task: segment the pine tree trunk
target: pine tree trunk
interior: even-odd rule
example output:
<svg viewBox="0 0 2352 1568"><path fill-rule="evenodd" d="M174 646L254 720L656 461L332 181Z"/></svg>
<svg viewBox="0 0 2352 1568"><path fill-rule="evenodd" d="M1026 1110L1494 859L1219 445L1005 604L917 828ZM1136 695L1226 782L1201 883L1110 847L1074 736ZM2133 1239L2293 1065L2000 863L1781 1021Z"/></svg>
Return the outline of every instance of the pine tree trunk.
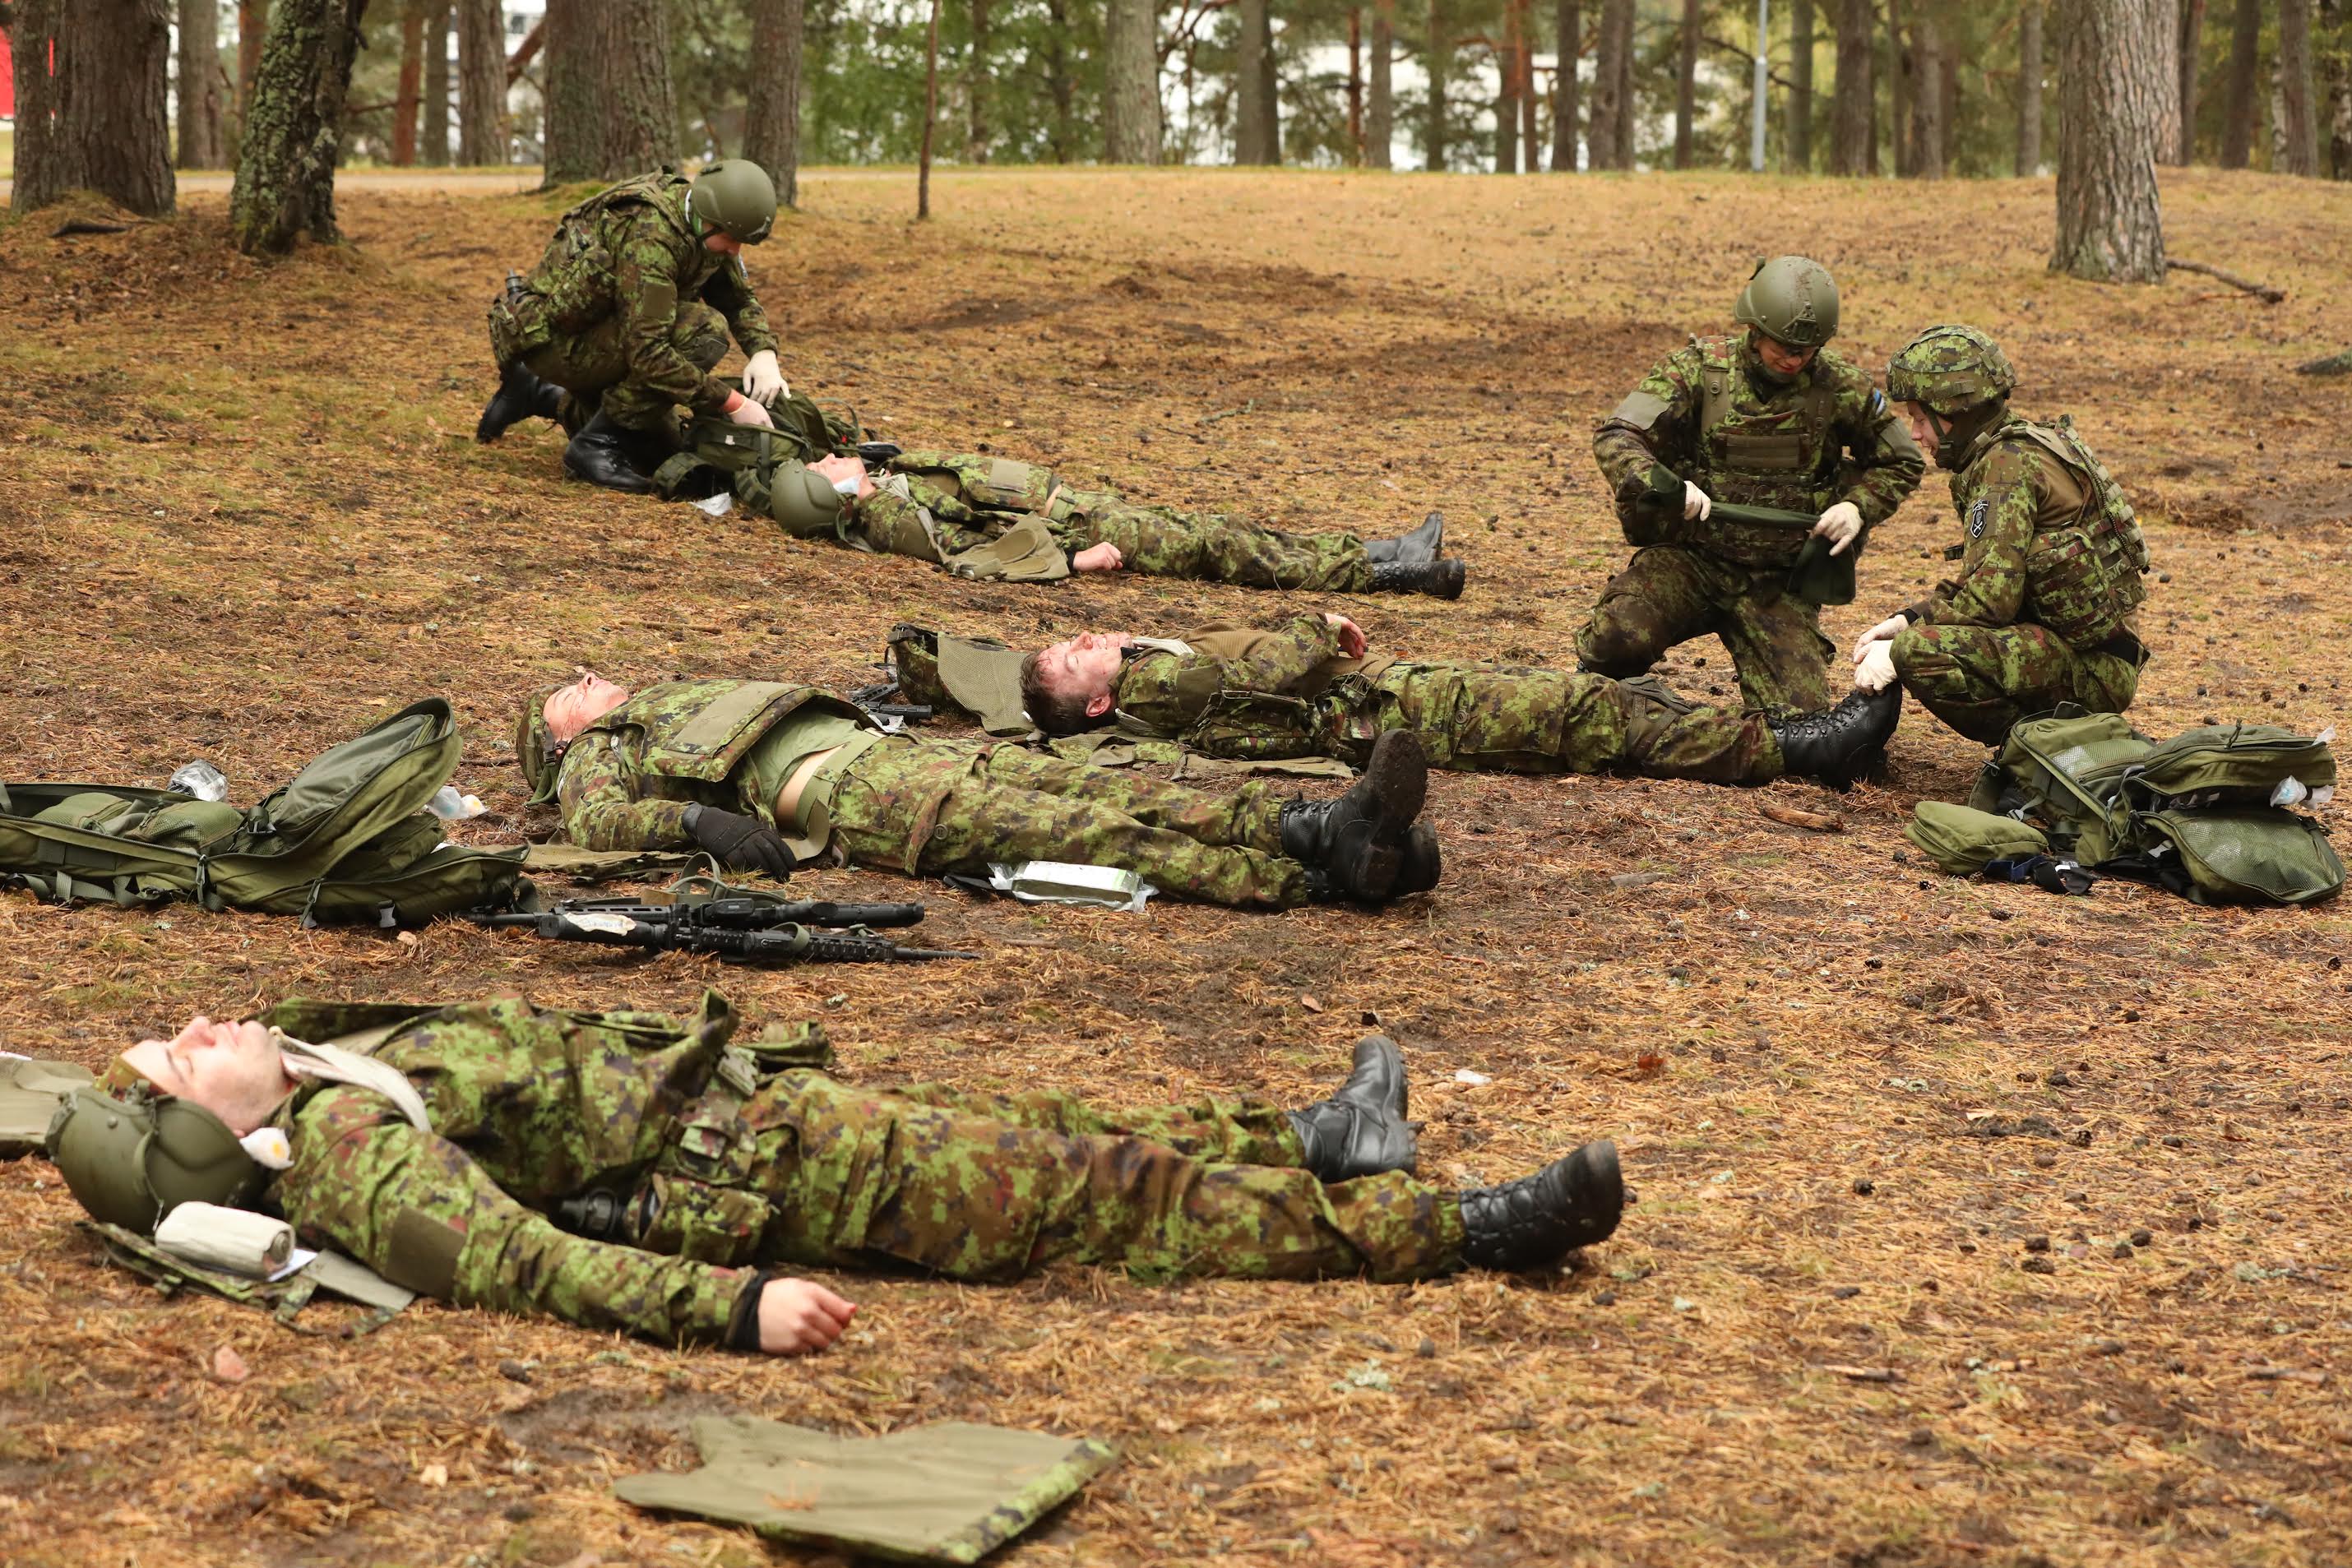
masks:
<svg viewBox="0 0 2352 1568"><path fill-rule="evenodd" d="M1518 56L1519 78L1519 99L1526 172L1539 172L1542 169L1539 116L1541 106L1535 86L1532 0L1511 0L1519 12L1519 27L1522 47Z"/></svg>
<svg viewBox="0 0 2352 1568"><path fill-rule="evenodd" d="M1266 19L1264 45L1260 54L1258 81L1266 141L1266 163L1278 166L1282 161L1279 102L1278 58L1273 33L1270 0L1262 0Z"/></svg>
<svg viewBox="0 0 2352 1568"><path fill-rule="evenodd" d="M1588 131L1588 161L1594 169L1627 169L1632 167L1633 106L1630 100L1633 0L1603 0L1596 59L1591 122Z"/></svg>
<svg viewBox="0 0 2352 1568"><path fill-rule="evenodd" d="M1945 59L1941 37L1931 16L1922 14L1914 27L1912 55L1914 65L1912 100L1912 174L1917 178L1938 179L1944 177L1947 132L1945 114Z"/></svg>
<svg viewBox="0 0 2352 1568"><path fill-rule="evenodd" d="M2178 97L2179 108L2179 134L2170 161L2184 167L2194 161L2196 143L2196 125L2199 108L2202 41L2209 0L2180 0L2178 53Z"/></svg>
<svg viewBox="0 0 2352 1568"><path fill-rule="evenodd" d="M1153 0L1108 0L1105 50L1106 161L1115 163L1156 164L1160 159L1163 131L1160 92L1157 13Z"/></svg>
<svg viewBox="0 0 2352 1568"><path fill-rule="evenodd" d="M333 183L343 111L367 0L277 0L276 14L257 72L230 203L230 234L238 249L249 255L283 254L304 235L324 244L340 238L333 208Z"/></svg>
<svg viewBox="0 0 2352 1568"><path fill-rule="evenodd" d="M401 17L402 51L394 101L390 160L394 166L412 166L416 162L417 115L422 85L425 0L405 0Z"/></svg>
<svg viewBox="0 0 2352 1568"><path fill-rule="evenodd" d="M968 114L965 161L976 164L988 162L989 146L989 103L991 86L991 69L988 57L991 17L991 0L969 0L969 52L966 64L965 83Z"/></svg>
<svg viewBox="0 0 2352 1568"><path fill-rule="evenodd" d="M2156 157L2160 164L2173 162L2181 133L2181 103L2179 83L2179 0L2161 0L2149 10L2150 26L2154 30L2147 43L2162 71L2156 85Z"/></svg>
<svg viewBox="0 0 2352 1568"><path fill-rule="evenodd" d="M2337 181L2352 180L2352 5L2346 0L2321 0L2321 16L2324 37L2329 41L2325 52L2331 174Z"/></svg>
<svg viewBox="0 0 2352 1568"><path fill-rule="evenodd" d="M500 0L455 0L458 26L459 78L458 162L467 166L501 165L509 162L506 110L506 57Z"/></svg>
<svg viewBox="0 0 2352 1568"><path fill-rule="evenodd" d="M1498 89L1495 108L1495 166L1496 173L1516 174L1518 171L1517 48L1515 42L1507 41L1496 58ZM1507 40L1510 14L1507 8Z"/></svg>
<svg viewBox="0 0 2352 1568"><path fill-rule="evenodd" d="M179 75L176 165L184 169L216 169L226 165L225 119L219 52L217 0L180 0L177 66Z"/></svg>
<svg viewBox="0 0 2352 1568"><path fill-rule="evenodd" d="M1635 5L1629 0L1618 12L1618 40L1615 53L1618 71L1618 99L1620 110L1614 123L1614 167L1633 171L1636 163L1637 107L1635 98L1635 65L1634 55Z"/></svg>
<svg viewBox="0 0 2352 1568"><path fill-rule="evenodd" d="M751 0L750 74L742 155L766 169L784 206L796 206L798 148L800 132L804 17L803 0Z"/></svg>
<svg viewBox="0 0 2352 1568"><path fill-rule="evenodd" d="M1833 89L1832 171L1837 174L1854 178L1870 172L1874 147L1873 57L1875 20L1870 0L1842 0L1837 17L1836 64Z"/></svg>
<svg viewBox="0 0 2352 1568"><path fill-rule="evenodd" d="M1443 0L1430 0L1428 39L1423 59L1428 82L1423 140L1425 168L1434 172L1445 170L1448 158L1447 96L1454 47L1450 35L1452 24Z"/></svg>
<svg viewBox="0 0 2352 1568"><path fill-rule="evenodd" d="M1897 177L1909 177L1916 171L1912 150L1912 84L1916 66L1904 33L1901 0L1885 0L1887 17L1887 55L1890 117L1889 128L1894 168Z"/></svg>
<svg viewBox="0 0 2352 1568"><path fill-rule="evenodd" d="M2021 0L2019 33L2020 56L2016 173L2021 177L2034 177L2041 172L2042 131L2043 7L2040 0Z"/></svg>
<svg viewBox="0 0 2352 1568"><path fill-rule="evenodd" d="M169 108L172 12L164 0L30 0L16 6L11 36L18 103L13 206L21 212L50 204L72 190L91 189L135 214L152 216L169 214L174 205Z"/></svg>
<svg viewBox="0 0 2352 1568"><path fill-rule="evenodd" d="M241 126L250 103L252 89L268 29L270 10L269 0L237 0L238 37L237 113Z"/></svg>
<svg viewBox="0 0 2352 1568"><path fill-rule="evenodd" d="M425 36L425 66L419 139L419 161L430 168L448 165L450 153L449 124L451 83L449 68L450 0L433 0L428 6Z"/></svg>
<svg viewBox="0 0 2352 1568"><path fill-rule="evenodd" d="M1688 169L1692 160L1694 122L1696 111L1696 79L1702 20L1702 0L1684 0L1678 63L1674 162L1675 169Z"/></svg>
<svg viewBox="0 0 2352 1568"><path fill-rule="evenodd" d="M2313 56L2311 0L2279 0L2278 60L2282 91L2281 128L2284 152L2284 172L2307 178L2320 174L2315 78Z"/></svg>
<svg viewBox="0 0 2352 1568"><path fill-rule="evenodd" d="M1273 133L1268 121L1263 82L1271 39L1267 0L1239 0L1236 9L1239 29L1234 81L1236 115L1235 163L1245 166L1274 163Z"/></svg>
<svg viewBox="0 0 2352 1568"><path fill-rule="evenodd" d="M546 188L583 180L612 181L640 173L678 159L678 131L670 74L667 0L549 0L546 16Z"/></svg>
<svg viewBox="0 0 2352 1568"><path fill-rule="evenodd" d="M2262 0L2236 0L2220 165L2225 169L2244 169L2249 163L2258 109L2257 95L2262 16Z"/></svg>
<svg viewBox="0 0 2352 1568"><path fill-rule="evenodd" d="M2053 269L2092 280L2160 283L2167 269L2155 169L2161 107L2172 65L2159 42L2172 37L2174 0L2069 0L2059 8L2058 69L2062 102Z"/></svg>
<svg viewBox="0 0 2352 1568"><path fill-rule="evenodd" d="M1554 119L1550 168L1553 172L1575 172L1579 169L1580 87L1579 73L1582 52L1582 7L1580 0L1558 0L1556 16L1559 66L1555 85Z"/></svg>
<svg viewBox="0 0 2352 1568"><path fill-rule="evenodd" d="M1044 49L1049 92L1054 110L1048 149L1055 164L1067 164L1072 161L1075 134L1075 85L1072 78L1068 36L1070 22L1066 0L1045 0L1049 28Z"/></svg>
<svg viewBox="0 0 2352 1568"><path fill-rule="evenodd" d="M1350 5L1347 12L1348 57L1349 63L1346 88L1347 139L1344 161L1350 166L1360 167L1364 161L1364 91L1362 17L1360 6Z"/></svg>
<svg viewBox="0 0 2352 1568"><path fill-rule="evenodd" d="M1366 162L1370 167L1385 170L1393 166L1394 105L1392 78L1395 6L1394 0L1375 0L1369 66L1365 136Z"/></svg>
<svg viewBox="0 0 2352 1568"><path fill-rule="evenodd" d="M1790 172L1809 173L1812 166L1811 138L1813 113L1815 26L1814 0L1794 0L1791 15L1791 83L1784 142L1784 165Z"/></svg>

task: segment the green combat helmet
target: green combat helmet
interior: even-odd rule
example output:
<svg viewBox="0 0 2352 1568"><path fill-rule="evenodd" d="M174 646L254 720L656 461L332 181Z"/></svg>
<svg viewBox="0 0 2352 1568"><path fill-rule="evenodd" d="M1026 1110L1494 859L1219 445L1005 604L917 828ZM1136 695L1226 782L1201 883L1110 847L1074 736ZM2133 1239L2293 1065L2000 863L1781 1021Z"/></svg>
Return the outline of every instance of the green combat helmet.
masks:
<svg viewBox="0 0 2352 1568"><path fill-rule="evenodd" d="M522 773L531 804L541 804L554 798L558 774L552 763L560 758L562 748L555 746L546 726L543 710L546 701L563 687L560 685L547 687L529 699L520 717L514 743L518 765Z"/></svg>
<svg viewBox="0 0 2352 1568"><path fill-rule="evenodd" d="M717 229L744 245L760 245L769 236L778 208L777 193L769 173L757 163L747 159L727 159L709 165L693 181L688 206L702 229Z"/></svg>
<svg viewBox="0 0 2352 1568"><path fill-rule="evenodd" d="M846 499L828 480L801 462L789 460L776 465L769 478L768 511L787 534L804 538L835 534Z"/></svg>
<svg viewBox="0 0 2352 1568"><path fill-rule="evenodd" d="M136 1087L117 1099L89 1088L78 1090L58 1113L47 1136L49 1155L74 1197L93 1218L148 1236L166 1212L189 1200L240 1207L258 1192L263 1172L226 1124L208 1110L186 1101Z"/></svg>
<svg viewBox="0 0 2352 1568"><path fill-rule="evenodd" d="M1801 256L1785 256L1759 263L1739 297L1735 308L1735 319L1759 331L1778 342L1792 348L1821 348L1835 337L1839 323L1839 297L1832 276L1822 265Z"/></svg>
<svg viewBox="0 0 2352 1568"><path fill-rule="evenodd" d="M2006 397L2017 383L2014 372L1999 346L1984 332L1966 325L1942 324L1927 328L1890 361L1886 374L1887 395L1897 402L1915 402L1949 420L1982 404Z"/></svg>

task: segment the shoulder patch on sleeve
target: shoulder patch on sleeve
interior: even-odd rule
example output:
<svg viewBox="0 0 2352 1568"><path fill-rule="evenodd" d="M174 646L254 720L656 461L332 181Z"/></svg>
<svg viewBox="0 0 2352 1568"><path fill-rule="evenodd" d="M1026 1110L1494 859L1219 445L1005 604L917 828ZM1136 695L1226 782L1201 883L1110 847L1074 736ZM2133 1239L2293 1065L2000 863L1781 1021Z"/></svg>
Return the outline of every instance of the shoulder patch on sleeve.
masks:
<svg viewBox="0 0 2352 1568"><path fill-rule="evenodd" d="M676 286L671 279L647 276L641 284L635 302L639 317L650 319L666 319L675 315L677 299Z"/></svg>
<svg viewBox="0 0 2352 1568"><path fill-rule="evenodd" d="M1647 431L1654 428L1670 407L1666 401L1645 390L1637 388L1623 399L1611 416L1611 422L1624 424L1636 431Z"/></svg>
<svg viewBox="0 0 2352 1568"><path fill-rule="evenodd" d="M1971 538L1980 538L1984 531L1990 512L1990 497L1980 496L1971 505L1967 515L1967 534Z"/></svg>
<svg viewBox="0 0 2352 1568"><path fill-rule="evenodd" d="M391 1228L383 1274L394 1282L418 1293L444 1301L452 1299L458 1262L467 1237L464 1231L410 1206L402 1209Z"/></svg>
<svg viewBox="0 0 2352 1568"><path fill-rule="evenodd" d="M1883 393L1874 386L1870 391L1866 412L1874 418L1888 412L1888 405Z"/></svg>

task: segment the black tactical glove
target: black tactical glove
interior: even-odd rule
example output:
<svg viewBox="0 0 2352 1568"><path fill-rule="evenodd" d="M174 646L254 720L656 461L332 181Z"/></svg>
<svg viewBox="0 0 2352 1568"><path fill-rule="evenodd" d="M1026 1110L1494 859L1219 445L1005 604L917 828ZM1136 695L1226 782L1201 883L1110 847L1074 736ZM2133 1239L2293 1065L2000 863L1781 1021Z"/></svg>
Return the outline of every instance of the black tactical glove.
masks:
<svg viewBox="0 0 2352 1568"><path fill-rule="evenodd" d="M761 872L778 880L787 879L797 863L780 834L758 819L698 803L688 807L683 825L698 847L716 857L726 869Z"/></svg>

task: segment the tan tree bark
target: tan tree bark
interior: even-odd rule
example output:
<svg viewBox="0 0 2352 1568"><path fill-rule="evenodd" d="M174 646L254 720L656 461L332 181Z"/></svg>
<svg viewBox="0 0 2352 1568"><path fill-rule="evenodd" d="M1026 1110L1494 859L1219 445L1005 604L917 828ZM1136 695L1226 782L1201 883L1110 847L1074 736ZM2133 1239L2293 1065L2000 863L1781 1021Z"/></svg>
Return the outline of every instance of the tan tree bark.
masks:
<svg viewBox="0 0 2352 1568"><path fill-rule="evenodd" d="M270 9L269 0L237 0L238 33L237 113L241 122L246 112L267 33Z"/></svg>
<svg viewBox="0 0 2352 1568"><path fill-rule="evenodd" d="M2180 138L2182 120L2178 0L2166 0L2151 11L2150 25L2154 30L2149 45L2157 56L2162 74L2156 85L2157 121L2157 156L2159 162L2171 162Z"/></svg>
<svg viewBox="0 0 2352 1568"><path fill-rule="evenodd" d="M450 153L451 83L449 56L451 12L449 0L432 0L427 8L424 44L424 83L420 100L419 162L426 166L440 167L448 164Z"/></svg>
<svg viewBox="0 0 2352 1568"><path fill-rule="evenodd" d="M1427 42L1423 58L1428 85L1422 138L1425 168L1433 171L1445 170L1450 153L1448 115L1451 68L1454 47L1451 34L1452 24L1444 0L1430 0Z"/></svg>
<svg viewBox="0 0 2352 1568"><path fill-rule="evenodd" d="M2069 0L2058 9L2058 74L2062 101L2053 268L2085 279L2158 283L2165 274L2165 253L2156 171L2161 106L2171 65L2157 39L2172 36L2171 0Z"/></svg>
<svg viewBox="0 0 2352 1568"><path fill-rule="evenodd" d="M1591 124L1588 131L1587 151L1590 166L1595 169L1623 169L1632 167L1633 107L1630 100L1633 0L1603 0L1597 45Z"/></svg>
<svg viewBox="0 0 2352 1568"><path fill-rule="evenodd" d="M1787 120L1783 141L1785 168L1791 172L1810 172L1812 165L1812 131L1814 83L1815 0L1795 0L1791 11L1790 89L1787 106Z"/></svg>
<svg viewBox="0 0 2352 1568"><path fill-rule="evenodd" d="M1376 169L1391 169L1393 163L1394 106L1392 72L1394 47L1395 0L1375 0L1368 67L1365 147L1366 164Z"/></svg>
<svg viewBox="0 0 2352 1568"><path fill-rule="evenodd" d="M1911 151L1911 174L1917 178L1938 179L1944 177L1947 131L1945 91L1945 58L1942 37L1933 16L1923 13L1914 24L1911 54L1913 63Z"/></svg>
<svg viewBox="0 0 2352 1568"><path fill-rule="evenodd" d="M1875 19L1870 0L1841 0L1837 16L1836 61L1833 89L1832 171L1839 175L1860 176L1872 172L1875 141L1873 50Z"/></svg>
<svg viewBox="0 0 2352 1568"><path fill-rule="evenodd" d="M2201 47L2209 0L2180 0L2178 56L2179 135L2168 161L2184 167L2194 161L2196 142L2196 123L2200 102Z"/></svg>
<svg viewBox="0 0 2352 1568"><path fill-rule="evenodd" d="M168 109L172 14L164 0L20 0L13 14L10 40L17 103L12 205L21 212L50 204L75 189L91 189L134 213L153 216L173 212L175 199Z"/></svg>
<svg viewBox="0 0 2352 1568"><path fill-rule="evenodd" d="M964 71L967 116L965 161L975 164L988 162L990 136L989 124L992 70L989 56L992 0L968 0L968 51Z"/></svg>
<svg viewBox="0 0 2352 1568"><path fill-rule="evenodd" d="M1677 66L1677 87L1674 158L1674 167L1685 170L1691 165L1696 110L1696 68L1703 22L1702 0L1684 0Z"/></svg>
<svg viewBox="0 0 2352 1568"><path fill-rule="evenodd" d="M217 0L179 0L178 78L176 166L183 169L218 169L226 163L223 80L219 59Z"/></svg>
<svg viewBox="0 0 2352 1568"><path fill-rule="evenodd" d="M423 57L426 6L425 0L405 0L401 16L402 49L392 113L391 162L395 166L413 166L417 157L417 121L423 78Z"/></svg>
<svg viewBox="0 0 2352 1568"><path fill-rule="evenodd" d="M509 160L506 101L507 89L505 41L499 0L457 0L459 64L458 110L458 162L468 166L505 164Z"/></svg>
<svg viewBox="0 0 2352 1568"><path fill-rule="evenodd" d="M1105 60L1106 161L1116 163L1156 164L1161 156L1163 129L1157 15L1152 0L1108 0L1106 16Z"/></svg>
<svg viewBox="0 0 2352 1568"><path fill-rule="evenodd" d="M546 187L583 180L615 180L643 172L678 158L678 129L669 70L668 13L666 0L550 0L546 15Z"/></svg>
<svg viewBox="0 0 2352 1568"><path fill-rule="evenodd" d="M2223 169L2243 169L2249 165L2258 109L2257 99L2262 16L2261 0L2237 0L2234 16L2220 163Z"/></svg>
<svg viewBox="0 0 2352 1568"><path fill-rule="evenodd" d="M2313 53L2311 0L2279 0L2278 61L2281 92L2280 131L2284 148L2284 172L2307 178L2320 174L2316 82Z"/></svg>
<svg viewBox="0 0 2352 1568"><path fill-rule="evenodd" d="M1580 0L1557 0L1556 25L1559 66L1554 87L1554 118L1550 169L1554 172L1576 172L1579 166L1580 95L1579 69L1582 55L1582 6Z"/></svg>
<svg viewBox="0 0 2352 1568"><path fill-rule="evenodd" d="M2021 0L2019 30L2018 118L2016 174L2030 178L2040 173L2042 139L2043 21L2044 8L2040 0Z"/></svg>
<svg viewBox="0 0 2352 1568"><path fill-rule="evenodd" d="M803 0L751 0L751 83L747 97L743 154L767 171L784 206L797 205L797 169L803 83L804 16Z"/></svg>
<svg viewBox="0 0 2352 1568"><path fill-rule="evenodd" d="M1908 177L1916 172L1912 148L1912 85L1916 68L1904 25L1903 0L1885 0L1890 77L1888 84L1889 110L1889 132L1894 170L1897 177Z"/></svg>
<svg viewBox="0 0 2352 1568"><path fill-rule="evenodd" d="M2346 0L2319 0L2323 36L2329 41L2325 51L2324 77L2328 111L2330 167L2333 179L2352 181L2352 5Z"/></svg>
<svg viewBox="0 0 2352 1568"><path fill-rule="evenodd" d="M1507 4L1505 10L1506 41L1496 55L1498 89L1495 108L1495 166L1496 173L1514 174L1518 172L1519 118L1517 96L1519 47L1511 31L1515 19L1515 10Z"/></svg>
<svg viewBox="0 0 2352 1568"><path fill-rule="evenodd" d="M1269 96L1263 86L1269 68L1272 44L1267 0L1239 0L1235 12L1240 26L1234 79L1235 107L1235 163L1242 165L1264 165L1278 162L1278 144Z"/></svg>

